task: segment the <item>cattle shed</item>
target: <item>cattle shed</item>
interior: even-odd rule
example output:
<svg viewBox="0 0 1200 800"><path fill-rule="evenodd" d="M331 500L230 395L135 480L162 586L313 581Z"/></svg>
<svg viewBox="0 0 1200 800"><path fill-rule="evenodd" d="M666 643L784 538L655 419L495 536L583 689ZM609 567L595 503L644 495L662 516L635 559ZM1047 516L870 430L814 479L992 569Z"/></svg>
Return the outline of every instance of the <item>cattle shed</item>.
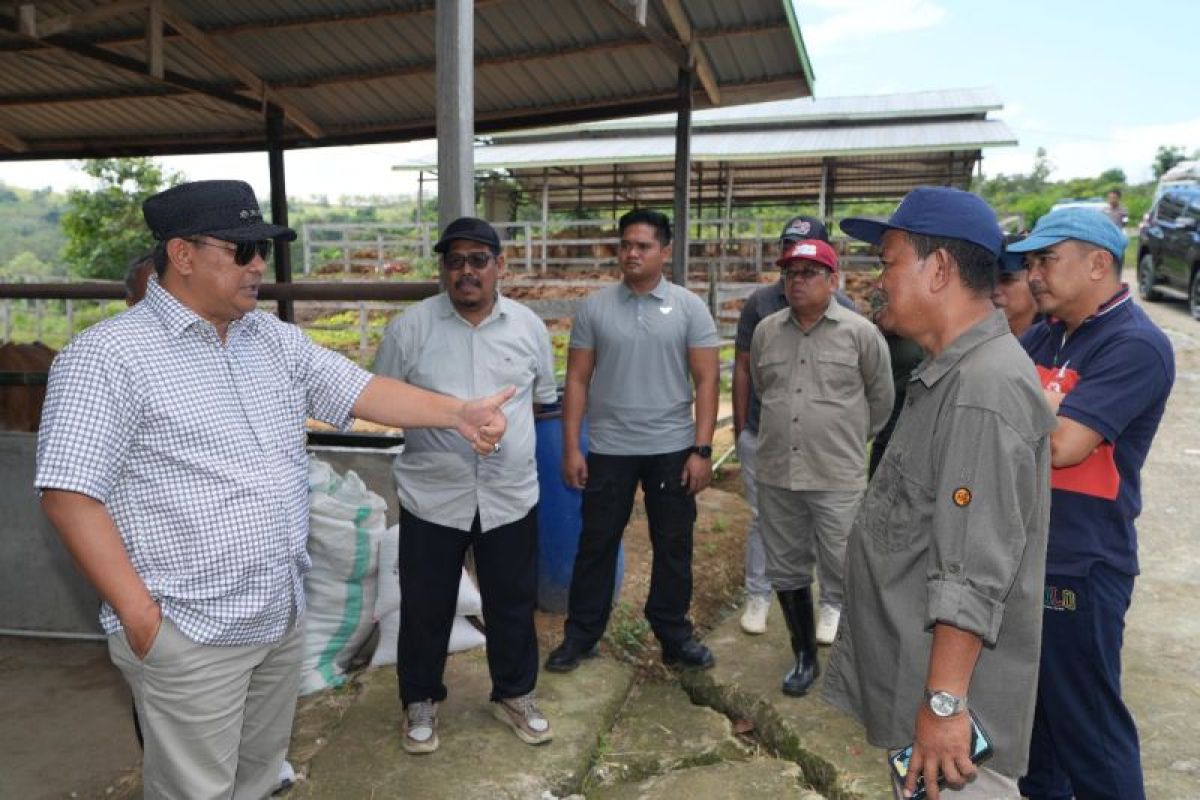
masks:
<svg viewBox="0 0 1200 800"><path fill-rule="evenodd" d="M819 208L830 219L834 202L897 199L917 184L968 187L986 148L1016 145L1016 137L1003 121L992 116L1004 107L996 92L988 89L959 89L869 96L792 99L697 111L692 119L691 166L691 207L728 212L738 207L768 205ZM674 194L672 115L658 115L481 136L475 147L476 178L485 185L502 179L515 185L520 202L542 204L546 211L575 212L647 206L671 206ZM432 159L399 165L397 169L436 170Z"/></svg>

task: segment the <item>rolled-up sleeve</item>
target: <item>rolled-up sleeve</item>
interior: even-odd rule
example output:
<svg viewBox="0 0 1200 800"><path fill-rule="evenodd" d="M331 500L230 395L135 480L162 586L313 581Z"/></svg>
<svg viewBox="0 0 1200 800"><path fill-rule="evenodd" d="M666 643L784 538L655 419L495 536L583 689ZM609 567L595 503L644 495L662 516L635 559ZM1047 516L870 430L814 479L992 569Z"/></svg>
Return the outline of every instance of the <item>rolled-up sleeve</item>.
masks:
<svg viewBox="0 0 1200 800"><path fill-rule="evenodd" d="M1026 545L1026 516L1032 513L1037 490L1038 472L1034 447L992 410L958 405L948 412L948 419L939 424L938 448L941 466L937 480L927 575L928 583L926 627L942 622L978 635L986 645L994 645L999 634L1006 601L1024 556Z"/></svg>

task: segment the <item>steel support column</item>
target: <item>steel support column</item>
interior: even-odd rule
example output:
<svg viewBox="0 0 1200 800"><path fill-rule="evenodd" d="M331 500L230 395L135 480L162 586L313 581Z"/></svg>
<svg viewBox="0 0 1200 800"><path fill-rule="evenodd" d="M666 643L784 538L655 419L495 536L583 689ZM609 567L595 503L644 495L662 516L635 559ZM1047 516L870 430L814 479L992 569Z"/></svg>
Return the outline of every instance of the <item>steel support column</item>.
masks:
<svg viewBox="0 0 1200 800"><path fill-rule="evenodd" d="M474 216L473 97L474 10L472 0L439 0L436 5L436 72L437 102L436 125L438 144L438 195L439 231L459 216Z"/></svg>
<svg viewBox="0 0 1200 800"><path fill-rule="evenodd" d="M285 181L285 173L283 143L283 123L284 115L281 109L272 105L267 109L267 128L272 224L288 226L288 210ZM290 248L287 242L277 239L274 260L275 282L282 284L292 283ZM277 305L277 313L280 319L289 322L294 321L294 308L292 299L280 299Z"/></svg>
<svg viewBox="0 0 1200 800"><path fill-rule="evenodd" d="M688 263L690 168L690 133L692 101L693 72L689 69L681 69L678 75L677 118L675 141L674 196L674 236L672 267L672 280L679 285L686 285Z"/></svg>

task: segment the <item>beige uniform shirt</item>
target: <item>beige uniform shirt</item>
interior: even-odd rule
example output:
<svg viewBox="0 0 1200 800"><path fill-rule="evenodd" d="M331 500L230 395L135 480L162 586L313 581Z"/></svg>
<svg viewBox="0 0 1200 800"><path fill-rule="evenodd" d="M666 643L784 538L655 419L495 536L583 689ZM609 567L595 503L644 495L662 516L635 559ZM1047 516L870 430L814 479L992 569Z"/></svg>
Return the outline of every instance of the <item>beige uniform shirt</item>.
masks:
<svg viewBox="0 0 1200 800"><path fill-rule="evenodd" d="M807 331L801 330L788 307L767 317L756 327L751 346L751 378L763 405L759 425L757 480L768 485L793 490L819 491L864 489L866 485L866 443L886 422L892 410L895 392L888 349L884 338L872 322L831 300L821 320Z"/></svg>

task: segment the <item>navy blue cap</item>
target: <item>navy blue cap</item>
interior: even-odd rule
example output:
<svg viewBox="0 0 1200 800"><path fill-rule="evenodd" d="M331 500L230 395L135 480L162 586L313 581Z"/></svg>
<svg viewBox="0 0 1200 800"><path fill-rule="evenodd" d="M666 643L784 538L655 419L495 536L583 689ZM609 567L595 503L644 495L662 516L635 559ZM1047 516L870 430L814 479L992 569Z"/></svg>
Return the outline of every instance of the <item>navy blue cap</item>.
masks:
<svg viewBox="0 0 1200 800"><path fill-rule="evenodd" d="M142 205L144 218L156 241L203 235L230 242L249 242L271 239L295 240L296 232L290 228L265 222L253 191L247 182L234 180L209 180L183 183L147 198Z"/></svg>
<svg viewBox="0 0 1200 800"><path fill-rule="evenodd" d="M481 219L470 217L461 217L448 224L438 242L434 245L433 250L441 255L447 252L452 242L456 240L466 240L480 243L488 246L495 254L499 254L501 247L500 239L495 229L487 222Z"/></svg>
<svg viewBox="0 0 1200 800"><path fill-rule="evenodd" d="M885 233L890 230L901 230L916 234L963 240L984 248L998 257L1002 249L1003 235L992 208L977 195L951 187L919 186L908 192L886 223L870 218L853 217L842 220L839 227L851 237L877 245L881 244Z"/></svg>
<svg viewBox="0 0 1200 800"><path fill-rule="evenodd" d="M823 221L815 217L804 215L799 215L788 220L780 236L780 242L794 242L806 240L819 240L828 243L830 237Z"/></svg>
<svg viewBox="0 0 1200 800"><path fill-rule="evenodd" d="M1118 264L1122 262L1127 243L1127 239L1118 227L1102 212L1093 209L1074 207L1050 212L1040 218L1028 238L1007 248L1008 252L1023 253L1045 249L1068 239L1083 241L1100 247L1112 253Z"/></svg>
<svg viewBox="0 0 1200 800"><path fill-rule="evenodd" d="M1024 262L1024 257L1022 253L1012 252L1006 249L1011 245L1021 241L1027 238L1028 234L1024 233L1006 235L1004 238L1005 251L1001 253L998 262L999 273L1012 273L1025 270L1026 266Z"/></svg>

